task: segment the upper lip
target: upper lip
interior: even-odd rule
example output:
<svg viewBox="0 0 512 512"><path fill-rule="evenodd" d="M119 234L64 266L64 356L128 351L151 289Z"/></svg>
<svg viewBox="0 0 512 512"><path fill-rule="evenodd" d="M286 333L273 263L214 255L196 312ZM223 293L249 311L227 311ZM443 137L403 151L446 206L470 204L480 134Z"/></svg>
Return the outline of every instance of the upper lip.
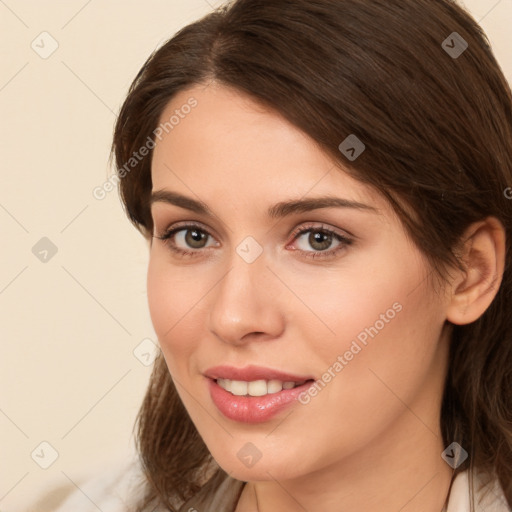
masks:
<svg viewBox="0 0 512 512"><path fill-rule="evenodd" d="M260 366L250 365L243 368L238 368L224 365L209 368L204 373L205 376L212 379L224 379L244 381L267 380L278 380L284 382L300 382L315 379L312 376L291 374L281 371Z"/></svg>

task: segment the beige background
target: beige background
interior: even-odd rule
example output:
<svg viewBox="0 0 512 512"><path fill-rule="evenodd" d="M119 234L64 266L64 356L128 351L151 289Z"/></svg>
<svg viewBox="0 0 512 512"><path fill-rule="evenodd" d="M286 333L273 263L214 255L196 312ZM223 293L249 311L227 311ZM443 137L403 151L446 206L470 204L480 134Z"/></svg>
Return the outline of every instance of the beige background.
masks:
<svg viewBox="0 0 512 512"><path fill-rule="evenodd" d="M148 349L156 339L148 312L145 289L147 250L144 241L124 216L116 189L97 201L91 191L105 182L109 172L107 161L114 119L130 83L148 55L178 29L221 5L221 0L170 0L132 1L108 0L70 1L0 0L0 46L3 55L0 69L1 169L0 206L1 254L0 277L0 324L2 344L0 367L0 511L25 510L43 490L66 485L72 487L112 462L126 459L133 450L132 427L150 372ZM486 31L508 80L512 83L512 0L465 0L465 5ZM45 254L45 243L33 254L32 249L44 236L51 240L58 252ZM47 441L59 455L46 470L39 466L52 463L52 448L40 444ZM58 43L53 55L43 57Z"/></svg>

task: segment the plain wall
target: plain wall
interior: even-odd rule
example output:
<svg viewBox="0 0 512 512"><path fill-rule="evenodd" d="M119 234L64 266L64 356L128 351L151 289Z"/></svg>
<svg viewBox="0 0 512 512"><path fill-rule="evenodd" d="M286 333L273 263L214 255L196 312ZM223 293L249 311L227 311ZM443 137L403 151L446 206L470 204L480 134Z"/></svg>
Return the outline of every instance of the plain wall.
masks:
<svg viewBox="0 0 512 512"><path fill-rule="evenodd" d="M108 159L114 120L130 83L149 54L182 27L212 10L222 1L189 0L105 1L12 0L0 3L0 45L2 53L0 72L1 165L0 210L1 249L0 282L0 325L2 345L0 369L0 511L18 510L54 486L71 486L116 460L126 460L133 452L132 427L152 368L135 357L146 358L148 339L156 341L148 311L146 293L147 244L125 217L116 189L100 201L93 196L93 189L104 184L109 174ZM465 5L485 29L507 78L512 82L512 0L466 0ZM47 441L59 456L46 470L40 466L51 462L52 449L40 443ZM47 56L56 43L59 48Z"/></svg>

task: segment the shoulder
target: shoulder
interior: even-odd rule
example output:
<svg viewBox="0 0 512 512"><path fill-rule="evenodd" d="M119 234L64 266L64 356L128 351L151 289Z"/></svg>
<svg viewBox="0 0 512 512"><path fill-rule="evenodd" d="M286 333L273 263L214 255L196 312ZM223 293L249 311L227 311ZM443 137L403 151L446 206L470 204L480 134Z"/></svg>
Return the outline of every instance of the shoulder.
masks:
<svg viewBox="0 0 512 512"><path fill-rule="evenodd" d="M497 479L492 477L485 473L477 471L473 473L474 498L475 512L510 512L510 508L508 505L502 489ZM454 479L451 490L447 510L450 512L470 512L470 478L471 474L468 469L459 473Z"/></svg>
<svg viewBox="0 0 512 512"><path fill-rule="evenodd" d="M70 481L72 489L58 506L54 508L54 512L99 512L129 512L133 510L136 503L143 493L145 478L138 460L133 460L115 463L101 470L93 476L89 475L81 479ZM45 496L38 501L42 507L45 503Z"/></svg>

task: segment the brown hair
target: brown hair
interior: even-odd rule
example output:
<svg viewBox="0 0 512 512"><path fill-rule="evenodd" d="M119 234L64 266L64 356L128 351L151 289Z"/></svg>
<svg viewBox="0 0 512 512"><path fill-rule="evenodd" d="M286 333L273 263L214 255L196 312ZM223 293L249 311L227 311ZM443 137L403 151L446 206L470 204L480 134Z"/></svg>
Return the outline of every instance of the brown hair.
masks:
<svg viewBox="0 0 512 512"><path fill-rule="evenodd" d="M415 243L430 261L433 273L441 277L451 264L460 266L454 250L467 226L488 216L496 216L506 228L506 266L502 282L493 303L478 320L468 325L453 325L449 366L441 412L441 429L445 447L456 440L470 455L455 471L478 468L497 478L512 506L512 276L511 272L512 204L505 191L512 185L512 93L482 29L469 14L452 0L236 0L186 27L150 56L133 82L116 123L113 146L121 197L130 220L150 240L153 227L148 201L151 188L151 153L127 171L126 164L136 151L153 139L162 111L177 92L213 80L238 89L276 111L308 135L354 177L379 191L392 205ZM147 480L147 491L137 510L163 503L172 510L195 493L217 467L180 400L162 356L155 363L151 381L137 419L137 443ZM355 161L350 161L337 148L348 135L355 134L367 148ZM461 36L468 46L459 56L449 52L451 48L463 48Z"/></svg>

